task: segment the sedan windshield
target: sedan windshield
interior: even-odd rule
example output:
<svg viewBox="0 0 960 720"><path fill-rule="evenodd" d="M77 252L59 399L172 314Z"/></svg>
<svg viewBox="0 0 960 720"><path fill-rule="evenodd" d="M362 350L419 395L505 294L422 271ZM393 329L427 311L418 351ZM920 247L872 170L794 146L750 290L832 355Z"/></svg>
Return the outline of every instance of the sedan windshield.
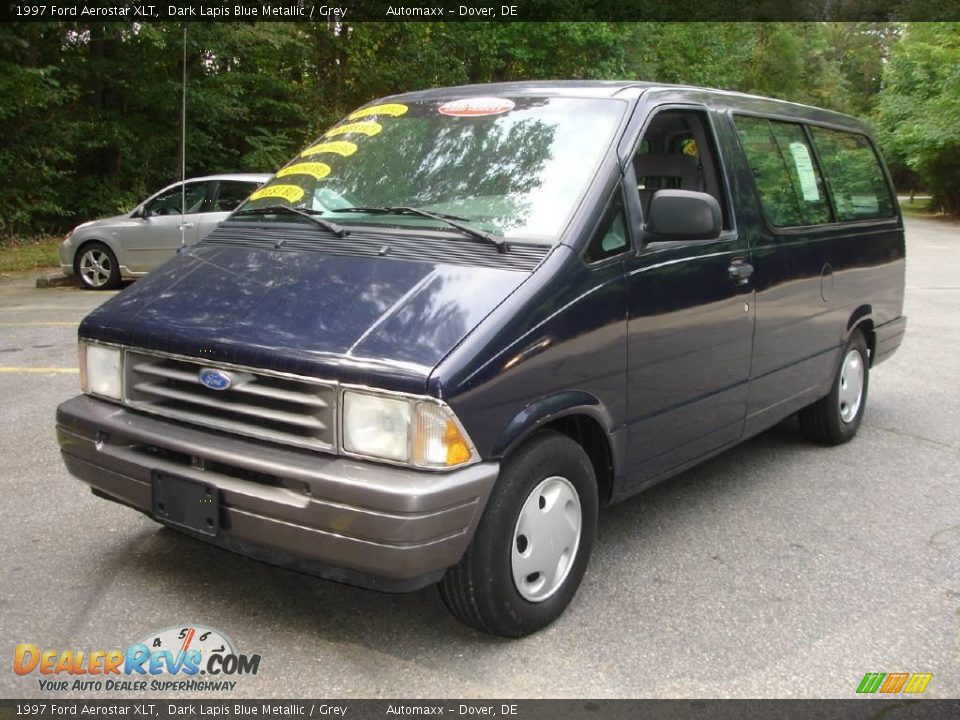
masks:
<svg viewBox="0 0 960 720"><path fill-rule="evenodd" d="M286 166L242 208L247 211L280 203L321 216L341 226L371 225L449 229L449 224L428 215L443 216L474 229L515 241L556 242L609 146L627 104L617 99L518 97L482 97L381 104L359 110L335 126Z"/></svg>

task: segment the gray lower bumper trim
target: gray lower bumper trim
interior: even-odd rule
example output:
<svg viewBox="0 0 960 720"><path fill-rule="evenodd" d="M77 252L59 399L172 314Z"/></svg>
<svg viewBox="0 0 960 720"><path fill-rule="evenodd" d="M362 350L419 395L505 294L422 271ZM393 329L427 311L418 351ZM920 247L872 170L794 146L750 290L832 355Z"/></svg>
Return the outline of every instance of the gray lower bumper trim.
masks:
<svg viewBox="0 0 960 720"><path fill-rule="evenodd" d="M872 362L874 366L884 361L893 355L900 347L906 330L907 318L902 316L875 328L876 346Z"/></svg>
<svg viewBox="0 0 960 720"><path fill-rule="evenodd" d="M57 410L57 431L63 457L69 471L101 494L150 515L151 509L150 471L155 469L217 485L221 499L221 533L216 539L200 538L228 549L305 572L378 589L413 589L438 579L446 568L456 564L469 544L499 470L497 463L483 463L447 473L432 473L385 466L272 445L155 418L82 395L62 404Z"/></svg>

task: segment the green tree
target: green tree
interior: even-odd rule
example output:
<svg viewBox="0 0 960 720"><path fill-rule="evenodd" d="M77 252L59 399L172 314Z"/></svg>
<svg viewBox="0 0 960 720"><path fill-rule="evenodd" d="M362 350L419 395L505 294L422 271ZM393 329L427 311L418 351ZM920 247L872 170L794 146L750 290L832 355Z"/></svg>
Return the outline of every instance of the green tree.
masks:
<svg viewBox="0 0 960 720"><path fill-rule="evenodd" d="M876 117L881 142L890 161L903 165L920 175L934 195L935 204L949 213L960 213L960 23L913 23L906 27L903 38L893 49L890 60L884 71Z"/></svg>
<svg viewBox="0 0 960 720"><path fill-rule="evenodd" d="M0 27L0 174L5 180L0 186L0 235L10 235L32 228L34 217L59 218L69 215L69 204L57 189L69 183L75 153L72 133L63 133L57 119L79 92L64 81L59 54L59 29L55 23L45 24L10 24Z"/></svg>
<svg viewBox="0 0 960 720"><path fill-rule="evenodd" d="M748 90L747 67L758 47L759 38L754 24L693 22L689 23L631 23L623 26L621 31L626 53L625 66L630 76L643 80L735 90Z"/></svg>
<svg viewBox="0 0 960 720"><path fill-rule="evenodd" d="M884 131L884 144L899 162L937 180L945 195L956 133L956 32L953 25L911 26L903 43L896 46L902 26L886 23L606 23L193 23L187 29L188 102L187 174L227 171L271 171L350 110L379 96L437 86L517 80L570 78L635 79L709 86L768 95L864 115L876 111ZM179 175L182 24L70 23L8 24L0 28L0 210L0 235L22 234L63 229L78 221L122 210Z"/></svg>

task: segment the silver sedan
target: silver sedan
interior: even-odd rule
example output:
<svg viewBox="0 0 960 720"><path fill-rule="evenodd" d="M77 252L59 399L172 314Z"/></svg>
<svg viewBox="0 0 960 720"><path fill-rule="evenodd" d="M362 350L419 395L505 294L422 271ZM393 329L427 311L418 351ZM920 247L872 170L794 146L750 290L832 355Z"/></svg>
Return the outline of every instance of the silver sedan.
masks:
<svg viewBox="0 0 960 720"><path fill-rule="evenodd" d="M129 213L88 222L75 227L58 248L61 268L65 275L76 275L83 286L92 289L108 289L118 287L122 279L141 277L174 255L182 242L188 245L201 240L256 189L270 178L270 174L225 174L189 179L184 183L174 183L146 199ZM185 203L181 215L182 199Z"/></svg>

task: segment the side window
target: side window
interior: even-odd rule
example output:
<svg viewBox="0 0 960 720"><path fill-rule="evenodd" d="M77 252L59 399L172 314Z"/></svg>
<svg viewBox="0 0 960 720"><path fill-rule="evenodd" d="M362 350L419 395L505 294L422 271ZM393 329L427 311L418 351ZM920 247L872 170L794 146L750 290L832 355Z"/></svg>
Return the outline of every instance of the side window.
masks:
<svg viewBox="0 0 960 720"><path fill-rule="evenodd" d="M589 263L615 256L625 250L629 244L629 239L625 214L623 203L622 188L618 186L605 212L597 231L584 254L584 260Z"/></svg>
<svg viewBox="0 0 960 720"><path fill-rule="evenodd" d="M217 198L213 205L213 212L227 212L232 211L252 193L257 188L257 184L253 183L238 181L220 181Z"/></svg>
<svg viewBox="0 0 960 720"><path fill-rule="evenodd" d="M868 139L861 135L812 126L810 131L822 165L840 221L894 217L894 209L889 189L878 159Z"/></svg>
<svg viewBox="0 0 960 720"><path fill-rule="evenodd" d="M145 216L168 215L179 215L181 211L181 187L177 186L155 198L146 208ZM200 183L187 183L185 194L185 214L204 212L208 210L204 205L208 187L208 183L202 182Z"/></svg>
<svg viewBox="0 0 960 720"><path fill-rule="evenodd" d="M822 178L815 165L812 152L801 125L752 117L739 116L734 121L754 178L764 211L771 224L777 227L806 226L831 222L831 213Z"/></svg>
<svg viewBox="0 0 960 720"><path fill-rule="evenodd" d="M724 213L724 228L730 228L729 218L716 149L704 111L667 109L658 113L650 122L638 147L633 163L638 185L637 189L643 213L646 217L653 194L662 189L682 189L710 194L717 200Z"/></svg>

